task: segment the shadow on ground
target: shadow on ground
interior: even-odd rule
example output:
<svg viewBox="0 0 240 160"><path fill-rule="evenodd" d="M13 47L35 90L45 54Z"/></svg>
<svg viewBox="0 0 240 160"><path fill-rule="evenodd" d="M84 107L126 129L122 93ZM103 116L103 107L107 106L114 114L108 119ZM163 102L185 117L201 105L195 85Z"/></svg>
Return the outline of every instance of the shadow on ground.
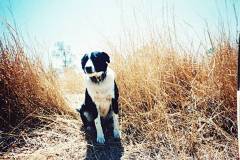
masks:
<svg viewBox="0 0 240 160"><path fill-rule="evenodd" d="M26 117L25 121L23 121L19 124L15 126L10 126L12 127L7 126L1 127L2 123L1 125L0 123L0 160L4 153L11 152L12 149L17 147L20 148L24 146L25 144L25 139L27 135L31 135L31 133L35 130L39 128L46 123L39 121L41 120L35 119L27 119ZM1 123L1 120L0 122Z"/></svg>
<svg viewBox="0 0 240 160"><path fill-rule="evenodd" d="M113 138L112 132L112 128L108 126L107 128L103 128L106 142L103 145L96 143L96 132L95 128L87 131L83 128L82 129L85 133L85 138L87 142L87 147L85 160L120 160L124 152L124 149L122 145L121 140L117 140Z"/></svg>

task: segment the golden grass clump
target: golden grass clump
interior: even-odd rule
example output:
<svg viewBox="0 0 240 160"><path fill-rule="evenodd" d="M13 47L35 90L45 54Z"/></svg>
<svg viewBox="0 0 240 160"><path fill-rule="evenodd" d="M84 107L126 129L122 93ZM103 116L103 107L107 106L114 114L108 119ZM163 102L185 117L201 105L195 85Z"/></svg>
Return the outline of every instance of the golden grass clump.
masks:
<svg viewBox="0 0 240 160"><path fill-rule="evenodd" d="M113 67L117 73L117 81L120 91L120 99L122 119L121 123L126 142L130 144L137 144L141 143L163 159L168 158L184 158L188 157L205 158L215 158L220 157L231 158L237 156L237 136L236 105L236 76L237 56L236 51L227 43L220 44L210 56L207 56L202 59L194 59L194 53L183 55L155 44L151 43L127 56L115 55L115 58L118 59L118 63L114 63Z"/></svg>
<svg viewBox="0 0 240 160"><path fill-rule="evenodd" d="M225 43L223 46L219 46L211 60L210 65L212 65L212 73L211 78L213 79L215 90L219 92L218 97L213 97L215 98L221 101L222 101L224 108L224 112L225 116L230 118L233 122L237 122L237 100L236 96L237 88L237 76L236 78L237 72L237 51L232 48L229 43Z"/></svg>
<svg viewBox="0 0 240 160"><path fill-rule="evenodd" d="M0 110L1 108L0 117L0 130L3 136L4 137L13 136L14 138L14 133L20 129L28 130L32 126L37 127L39 120L44 119L43 117L47 115L66 114L74 115L74 114L70 107L66 103L64 99L55 84L53 77L45 73L40 63L36 60L30 60L25 54L23 49L19 46L20 44L15 38L14 41L7 41L6 43L2 39L0 42ZM1 138L0 148L2 148L4 144Z"/></svg>

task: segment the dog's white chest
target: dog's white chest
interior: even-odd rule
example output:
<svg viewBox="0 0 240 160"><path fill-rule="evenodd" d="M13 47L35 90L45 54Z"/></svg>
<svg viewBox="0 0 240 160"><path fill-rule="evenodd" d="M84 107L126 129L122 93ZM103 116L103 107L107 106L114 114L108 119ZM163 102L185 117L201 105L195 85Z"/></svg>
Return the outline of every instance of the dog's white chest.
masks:
<svg viewBox="0 0 240 160"><path fill-rule="evenodd" d="M111 94L108 90L96 90L94 95L93 96L93 100L95 103L97 107L101 117L106 117L107 113L108 114L112 100L113 96Z"/></svg>
<svg viewBox="0 0 240 160"><path fill-rule="evenodd" d="M110 75L109 73L104 81L99 83L99 84L94 83L89 80L87 80L87 87L89 94L91 97L94 103L95 103L99 113L101 117L106 117L108 113L112 102L112 98L114 98L114 76L110 71Z"/></svg>

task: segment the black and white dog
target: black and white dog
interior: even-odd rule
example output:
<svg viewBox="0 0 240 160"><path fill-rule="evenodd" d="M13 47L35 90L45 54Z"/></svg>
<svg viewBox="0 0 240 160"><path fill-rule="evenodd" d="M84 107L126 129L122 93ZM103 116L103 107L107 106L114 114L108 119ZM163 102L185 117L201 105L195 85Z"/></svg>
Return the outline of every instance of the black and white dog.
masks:
<svg viewBox="0 0 240 160"><path fill-rule="evenodd" d="M114 138L120 138L119 124L118 117L118 100L119 94L117 86L115 80L115 73L108 67L108 63L110 63L110 57L104 52L92 52L84 55L81 61L82 67L85 74L86 87L84 103L83 104L79 111L82 120L85 128L96 125L95 126L97 134L97 139L95 140L99 143L104 143L105 141L103 130L101 123L101 119L111 119L113 122L113 134Z"/></svg>

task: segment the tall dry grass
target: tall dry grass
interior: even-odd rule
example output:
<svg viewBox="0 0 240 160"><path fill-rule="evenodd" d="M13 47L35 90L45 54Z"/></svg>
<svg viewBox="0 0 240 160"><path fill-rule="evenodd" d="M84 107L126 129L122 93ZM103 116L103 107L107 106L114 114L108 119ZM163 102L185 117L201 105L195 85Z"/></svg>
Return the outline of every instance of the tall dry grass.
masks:
<svg viewBox="0 0 240 160"><path fill-rule="evenodd" d="M157 42L146 43L144 47L128 53L123 54L114 50L112 55L116 62L110 65L116 73L118 87L120 91L120 121L122 133L122 142L125 149L123 159L187 159L191 158L202 159L236 159L238 155L237 150L236 97L236 76L237 58L236 49L227 41L218 44L212 54L201 59L194 58L195 53L183 54L173 48L169 49ZM0 65L0 97L1 109L0 116L1 132L6 137L13 137L24 136L26 145L15 150L5 157L24 157L32 156L37 158L43 154L45 158L51 157L66 158L84 157L88 145L84 140L84 134L80 130L80 125L78 121L68 117L62 116L54 117L57 113L75 115L62 98L61 90L65 92L80 93L85 89L81 87L82 78L71 70L64 72L66 79L57 84L51 73L45 73L39 62L35 63L27 58L19 42L13 43L5 43L1 40ZM31 134L25 132L28 127L41 125L48 118L52 124L47 125ZM4 145L14 145L14 143L4 143L0 141L0 149ZM14 131L21 130L17 136Z"/></svg>
<svg viewBox="0 0 240 160"><path fill-rule="evenodd" d="M201 59L194 59L194 53L185 55L156 43L149 43L134 52L129 52L127 56L116 52L112 57L118 61L110 65L117 74L117 82L120 92L120 98L122 141L125 150L122 158L163 159L186 159L190 158L205 159L237 159L237 154L236 93L236 75L237 57L236 50L227 42L223 42L217 46L212 54ZM25 56L21 48L6 45L2 44L0 69L1 81L1 109L5 112L1 112L1 125L8 128L8 136L16 137L12 131L21 128L25 129L32 125L36 126L41 118L49 119L51 124L31 134L20 132L27 144L4 156L9 157L38 157L42 154L46 157L59 157L58 151L64 157L84 157L86 148L89 144L83 143L84 135L80 130L79 122L68 117L51 116L57 114L74 114L68 107L61 95L61 90L78 94L82 92L78 85L82 83L81 77L70 70L65 73L68 79L61 85L56 85L51 73L45 73L39 64L31 61ZM58 149L55 147L64 142L65 146ZM59 118L65 122L58 123ZM51 139L57 135L57 139ZM61 132L62 127L65 131ZM81 143L77 144L79 139Z"/></svg>
<svg viewBox="0 0 240 160"><path fill-rule="evenodd" d="M48 116L67 114L74 116L74 113L65 101L55 82L54 78L50 75L45 72L41 64L38 60L30 59L26 56L19 40L17 40L16 35L12 34L7 39L5 38L0 39L0 111L0 152L12 145L12 141L21 137L21 133L27 132L31 128L36 128L41 125L42 122L46 122L44 117Z"/></svg>
<svg viewBox="0 0 240 160"><path fill-rule="evenodd" d="M120 90L121 124L125 141L129 144L141 144L151 152L153 159L156 155L164 159L170 159L175 158L184 159L192 157L203 159L224 158L228 159L237 157L237 132L236 109L236 87L237 57L236 50L227 42L223 42L217 46L213 54L202 59L194 59L194 52L187 55L161 47L161 44L150 43L132 53L129 53L127 57L118 53L114 57L118 61L112 65L117 74L117 81Z"/></svg>

